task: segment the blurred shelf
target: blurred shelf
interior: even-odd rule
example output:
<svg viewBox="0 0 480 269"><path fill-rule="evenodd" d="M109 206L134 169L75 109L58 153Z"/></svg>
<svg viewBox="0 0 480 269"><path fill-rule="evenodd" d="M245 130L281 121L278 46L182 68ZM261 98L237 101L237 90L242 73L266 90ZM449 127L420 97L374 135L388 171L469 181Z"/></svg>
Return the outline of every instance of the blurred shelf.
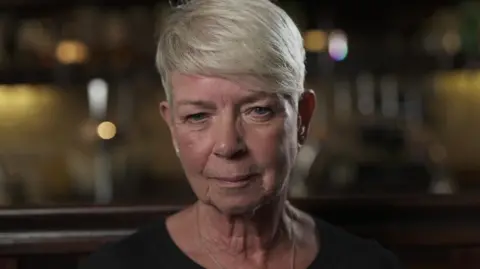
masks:
<svg viewBox="0 0 480 269"><path fill-rule="evenodd" d="M423 221L433 221L441 219L460 221L462 217L480 221L480 215L472 213L480 210L480 195L403 195L377 195L373 196L361 195L343 195L296 198L290 199L293 204L314 215L340 224L377 222L404 223L410 222L416 218ZM0 210L0 232L20 230L27 230L57 229L61 228L78 230L96 228L100 229L115 228L129 229L159 216L171 214L189 205L191 201L169 205L149 204L132 205L124 204L97 205L93 204L58 206L7 207ZM452 220L451 216L458 216ZM17 225L21 222L22 226Z"/></svg>
<svg viewBox="0 0 480 269"><path fill-rule="evenodd" d="M36 69L18 70L4 70L0 71L0 84L19 84L26 83L39 84L50 83L55 81L55 72L53 69L41 68L34 68Z"/></svg>
<svg viewBox="0 0 480 269"><path fill-rule="evenodd" d="M480 259L476 258L480 252L480 217L476 212L480 211L480 195L463 196L459 195L444 196L426 195L406 195L356 196L326 196L310 198L291 199L292 203L314 216L319 217L364 238L373 238L398 255L407 268L440 268L445 269L468 268L479 268ZM0 210L0 256L6 257L21 264L34 264L36 268L51 268L51 264L66 263L58 268L71 268L85 255L97 249L106 243L119 240L131 234L139 227L171 214L187 206L186 202L172 205L147 204L141 205L77 205L58 207L4 208ZM421 267L430 263L431 267ZM17 268L32 268L27 266Z"/></svg>
<svg viewBox="0 0 480 269"><path fill-rule="evenodd" d="M153 63L151 65L143 64L131 64L127 69L121 70L116 70L112 67L88 67L79 65L77 66L68 66L49 68L24 68L6 69L0 70L0 84L17 84L21 83L34 84L48 84L52 83L59 84L65 83L70 84L86 84L90 79L100 77L109 80L117 80L120 78L126 78L140 74L155 79L161 79ZM343 67L336 68L335 75L329 78L346 78L353 79L361 72L366 70L375 76L379 77L388 74L394 73L401 77L409 78L422 79L427 75L437 71L435 68L421 68L422 64L415 64L418 68L414 70L411 68L391 69L376 67L372 66L372 61L368 62L359 71L357 61L353 60L346 64L342 63ZM413 58L411 65L415 65ZM311 75L308 79L315 79Z"/></svg>
<svg viewBox="0 0 480 269"><path fill-rule="evenodd" d="M152 5L161 2L167 2L167 0L146 0L126 1L104 0L74 0L70 1L54 0L2 0L0 3L0 7L7 8L41 8L41 9L54 7L55 8L60 8L76 6L83 6L87 5L98 6L115 6L119 7L124 6Z"/></svg>
<svg viewBox="0 0 480 269"><path fill-rule="evenodd" d="M154 4L161 2L167 2L167 0L137 0L135 1L131 0L127 1L105 0L74 0L70 1L54 0L2 0L0 3L0 7L22 7L46 5L70 5L68 6L77 5L131 5ZM320 6L335 6L333 5L355 7L355 11L357 7L363 7L366 9L371 9L371 4L377 4L374 6L381 8L391 7L394 11L396 7L403 6L407 7L418 6L423 7L427 6L448 5L458 4L458 1L452 0L433 0L411 3L403 1L398 1L393 3L393 7L391 2L382 2L370 0L368 1L363 1L360 3L352 5L351 1L344 0L340 1L336 0L319 1L311 0L300 0L302 2ZM278 3L286 2L286 0L277 0Z"/></svg>
<svg viewBox="0 0 480 269"><path fill-rule="evenodd" d="M310 17L318 19L319 14L330 14L326 17L333 18L335 28L342 28L350 32L356 29L364 35L374 35L388 31L397 30L410 32L417 27L419 23L434 12L438 7L452 6L459 3L454 0L432 0L417 2L396 1L392 2L384 1L367 1L355 2L344 0L340 1L330 0L326 1L302 0L303 10L316 10L310 13L304 12ZM52 10L68 8L76 6L91 6L115 8L119 8L137 6L148 6L152 7L162 2L166 4L167 0L141 0L133 1L97 0L74 0L70 1L54 0L4 0L0 2L0 8L16 10L30 10L34 13L51 12ZM279 0L280 4L289 0Z"/></svg>
<svg viewBox="0 0 480 269"><path fill-rule="evenodd" d="M480 245L480 217L477 213L480 209L480 197L476 195L466 196L402 195L369 197L365 196L326 196L313 198L291 199L292 203L313 215L365 237L372 237L389 246L420 246L427 247ZM189 203L181 203L174 205L144 205L70 206L54 208L6 208L0 210L0 254L7 254L48 250L39 250L42 244L50 246L50 252L63 252L58 246L69 246L69 252L82 252L92 250L109 240L117 239L127 235L138 227L164 216L171 214L185 207ZM82 243L75 247L74 242Z"/></svg>
<svg viewBox="0 0 480 269"><path fill-rule="evenodd" d="M480 210L480 195L476 194L460 194L444 195L422 194L390 194L380 195L344 194L346 195L326 195L311 197L295 197L288 199L295 205L305 210L317 210L313 208L318 207L318 210L328 210L328 208L391 208L404 209L415 208L419 210L441 209L452 208L467 208ZM72 204L19 206L0 207L0 218L34 217L37 216L69 216L73 215L82 216L96 215L141 214L156 213L169 214L179 210L189 205L192 201L179 202L174 204L157 204L153 203L134 204L116 203L115 201L110 204L103 205L99 204ZM0 222L0 230L4 223Z"/></svg>
<svg viewBox="0 0 480 269"><path fill-rule="evenodd" d="M117 81L121 78L126 78L140 74L155 78L159 76L154 67L152 66L132 66L127 69L129 70L115 70L111 68L98 68L92 69L85 66L66 66L59 68L36 68L0 70L0 84L65 84L72 85L85 84L93 78L102 78L106 80L110 80Z"/></svg>

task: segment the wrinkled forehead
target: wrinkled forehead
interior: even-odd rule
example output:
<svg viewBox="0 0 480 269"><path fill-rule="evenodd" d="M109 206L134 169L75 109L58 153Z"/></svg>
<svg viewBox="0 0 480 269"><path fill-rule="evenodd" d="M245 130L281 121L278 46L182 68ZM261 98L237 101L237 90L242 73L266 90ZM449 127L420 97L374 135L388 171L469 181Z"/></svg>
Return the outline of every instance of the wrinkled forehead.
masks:
<svg viewBox="0 0 480 269"><path fill-rule="evenodd" d="M263 91L274 92L275 85L271 85L268 80L261 79L261 78L250 75L213 75L191 74L185 74L177 72L173 72L171 78L173 89L177 88L182 88L185 86L191 87L194 86L202 87L206 84L216 85L218 87L231 87L236 86L236 87L250 90L255 91Z"/></svg>
<svg viewBox="0 0 480 269"><path fill-rule="evenodd" d="M261 94L265 96L271 95L288 100L293 106L298 100L298 94L282 91L275 85L267 80L263 80L257 77L249 75L216 76L196 75L177 73L173 73L171 81L172 83L172 95L173 99L192 98L208 98L208 96L223 95L243 97L254 94L258 95Z"/></svg>

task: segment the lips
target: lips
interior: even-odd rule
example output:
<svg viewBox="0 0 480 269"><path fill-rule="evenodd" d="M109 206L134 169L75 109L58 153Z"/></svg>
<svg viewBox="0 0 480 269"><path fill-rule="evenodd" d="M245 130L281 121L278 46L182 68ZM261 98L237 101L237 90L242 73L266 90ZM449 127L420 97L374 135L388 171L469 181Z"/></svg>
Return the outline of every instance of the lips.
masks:
<svg viewBox="0 0 480 269"><path fill-rule="evenodd" d="M249 174L247 175L230 176L228 177L214 177L214 179L229 182L238 182L247 180L253 177L255 175L253 174Z"/></svg>
<svg viewBox="0 0 480 269"><path fill-rule="evenodd" d="M216 177L210 178L214 180L215 180L217 184L221 187L228 188L242 188L248 186L252 181L258 174L250 174L246 175L242 175L223 177Z"/></svg>

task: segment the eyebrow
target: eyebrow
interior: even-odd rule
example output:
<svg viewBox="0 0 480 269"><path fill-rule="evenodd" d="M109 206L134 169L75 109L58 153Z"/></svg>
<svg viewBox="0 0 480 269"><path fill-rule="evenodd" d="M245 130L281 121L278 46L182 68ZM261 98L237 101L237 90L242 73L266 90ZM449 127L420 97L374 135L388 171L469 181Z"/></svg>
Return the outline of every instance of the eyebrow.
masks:
<svg viewBox="0 0 480 269"><path fill-rule="evenodd" d="M216 107L215 103L211 102L212 101L196 100L181 100L178 102L178 106L193 106L200 107L208 109L215 109Z"/></svg>
<svg viewBox="0 0 480 269"><path fill-rule="evenodd" d="M186 99L184 100L179 100L178 103L178 107L183 106L192 106L199 107L212 110L216 109L216 105L214 102L205 100L192 100ZM267 93L261 92L256 92L254 93L242 98L239 103L239 105L242 105L255 102L262 99L270 97L271 96Z"/></svg>
<svg viewBox="0 0 480 269"><path fill-rule="evenodd" d="M268 93L264 92L254 92L254 93L247 96L241 99L240 104L246 104L255 102L260 100L263 99L271 97L272 96Z"/></svg>

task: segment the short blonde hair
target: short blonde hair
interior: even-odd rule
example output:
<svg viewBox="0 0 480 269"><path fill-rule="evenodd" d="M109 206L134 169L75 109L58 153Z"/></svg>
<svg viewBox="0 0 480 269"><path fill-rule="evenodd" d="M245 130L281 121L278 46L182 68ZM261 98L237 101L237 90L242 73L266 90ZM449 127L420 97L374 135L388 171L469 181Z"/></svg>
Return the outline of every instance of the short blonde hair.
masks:
<svg viewBox="0 0 480 269"><path fill-rule="evenodd" d="M251 76L267 84L266 91L298 96L302 92L305 75L305 51L303 45L303 40L298 28L286 12L268 0L192 0L174 9L167 19L161 32L157 47L156 62L157 68L161 76L167 99L171 100L172 89L170 79L173 72L196 75L214 76L232 79Z"/></svg>

